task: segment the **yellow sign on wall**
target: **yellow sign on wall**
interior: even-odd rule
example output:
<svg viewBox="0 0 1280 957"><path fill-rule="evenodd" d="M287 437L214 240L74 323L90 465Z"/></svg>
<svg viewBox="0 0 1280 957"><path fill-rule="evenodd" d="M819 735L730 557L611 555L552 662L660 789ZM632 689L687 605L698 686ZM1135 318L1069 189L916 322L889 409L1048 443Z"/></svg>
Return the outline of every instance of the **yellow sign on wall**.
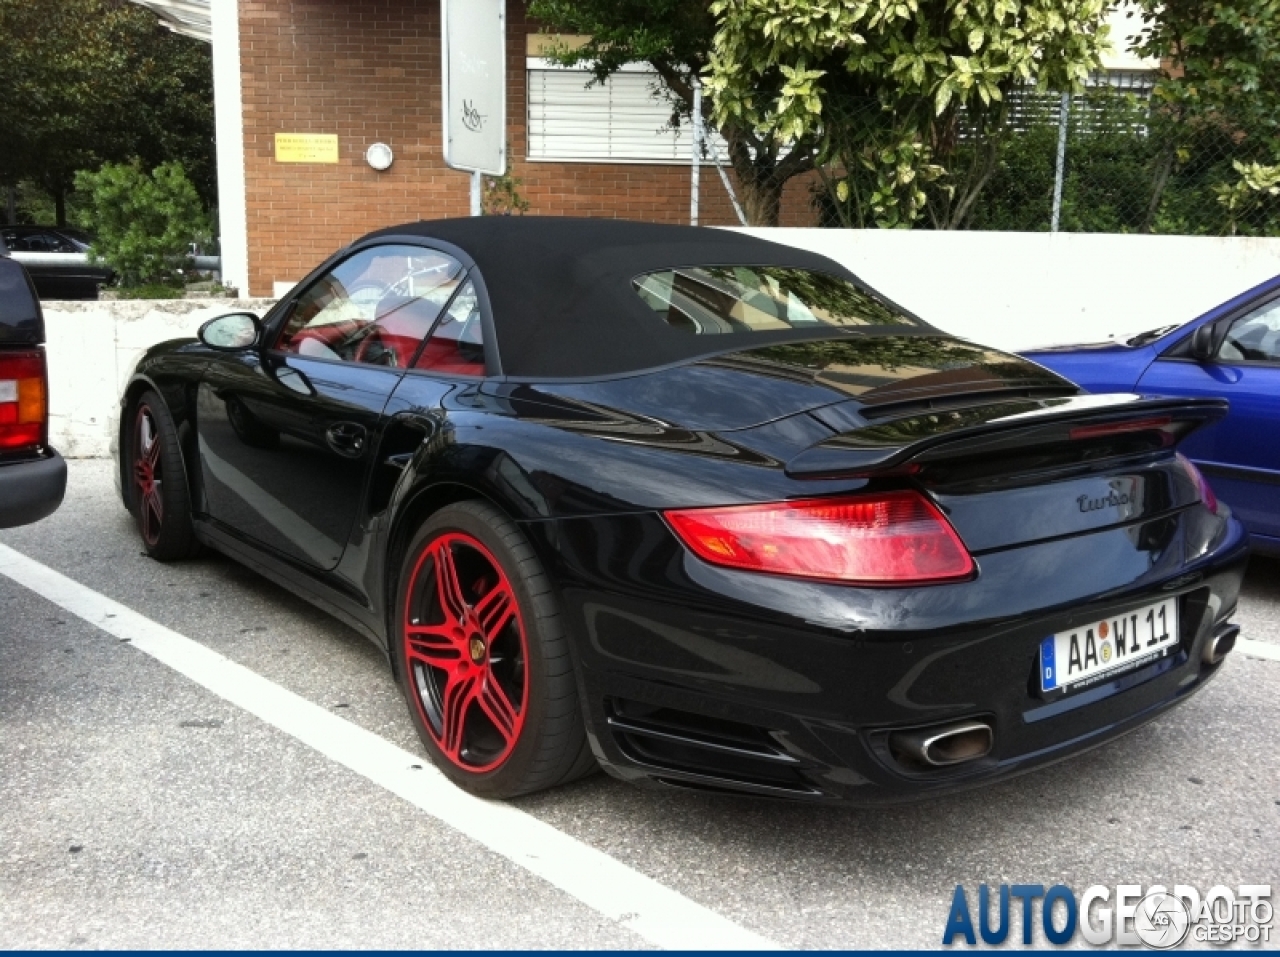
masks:
<svg viewBox="0 0 1280 957"><path fill-rule="evenodd" d="M278 163L324 163L335 164L339 162L338 147L338 135L329 134L275 133L275 158Z"/></svg>

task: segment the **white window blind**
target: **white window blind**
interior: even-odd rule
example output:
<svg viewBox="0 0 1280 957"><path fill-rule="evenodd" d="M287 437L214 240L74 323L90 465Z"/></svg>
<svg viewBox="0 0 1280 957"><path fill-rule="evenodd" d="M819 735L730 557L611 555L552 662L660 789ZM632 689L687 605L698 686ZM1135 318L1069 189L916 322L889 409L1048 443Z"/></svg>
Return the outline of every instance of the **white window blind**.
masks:
<svg viewBox="0 0 1280 957"><path fill-rule="evenodd" d="M527 74L527 127L528 159L628 163L689 163L692 136L687 124L674 131L669 126L671 107L668 101L652 94L657 75L632 67L623 69L603 83L588 84L593 77L589 72L556 68L531 57ZM728 162L724 144L718 135L712 134L722 163Z"/></svg>

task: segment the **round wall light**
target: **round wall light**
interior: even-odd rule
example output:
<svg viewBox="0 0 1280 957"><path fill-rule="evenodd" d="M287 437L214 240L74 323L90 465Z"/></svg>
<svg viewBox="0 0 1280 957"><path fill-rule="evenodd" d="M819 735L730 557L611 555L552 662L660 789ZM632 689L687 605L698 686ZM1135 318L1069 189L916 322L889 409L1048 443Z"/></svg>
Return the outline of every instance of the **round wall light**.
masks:
<svg viewBox="0 0 1280 957"><path fill-rule="evenodd" d="M368 147L366 154L366 160L373 169L379 171L385 171L392 165L394 157L391 148L385 143L377 142Z"/></svg>

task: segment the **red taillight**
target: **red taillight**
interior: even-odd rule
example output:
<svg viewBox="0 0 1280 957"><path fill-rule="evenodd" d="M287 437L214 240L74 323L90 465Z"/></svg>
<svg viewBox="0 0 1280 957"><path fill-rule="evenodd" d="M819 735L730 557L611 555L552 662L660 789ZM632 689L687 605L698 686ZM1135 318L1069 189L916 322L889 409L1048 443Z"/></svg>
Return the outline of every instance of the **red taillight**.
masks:
<svg viewBox="0 0 1280 957"><path fill-rule="evenodd" d="M1178 453L1176 457L1180 464L1195 484L1198 490L1200 500L1211 513L1218 514L1219 506L1217 498L1210 485L1198 468L1182 454Z"/></svg>
<svg viewBox="0 0 1280 957"><path fill-rule="evenodd" d="M967 578L974 572L974 562L952 527L933 504L916 491L901 491L846 498L807 500L757 505L692 509L664 513L676 533L694 553L710 563L748 570L823 580L875 584L914 584Z"/></svg>
<svg viewBox="0 0 1280 957"><path fill-rule="evenodd" d="M45 357L42 350L15 353L0 353L0 452L44 445L46 439L47 397Z"/></svg>

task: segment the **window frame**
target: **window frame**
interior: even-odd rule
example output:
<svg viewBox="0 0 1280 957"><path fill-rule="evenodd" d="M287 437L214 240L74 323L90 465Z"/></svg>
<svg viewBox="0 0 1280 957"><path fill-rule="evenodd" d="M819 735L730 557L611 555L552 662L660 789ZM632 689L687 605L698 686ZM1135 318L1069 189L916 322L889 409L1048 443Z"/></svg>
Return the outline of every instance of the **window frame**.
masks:
<svg viewBox="0 0 1280 957"><path fill-rule="evenodd" d="M452 379L472 381L488 378L490 352L488 342L487 325L484 320L484 311L481 305L478 287L471 276L477 272L474 268L460 274L458 285L445 303L436 319L425 334L409 365L405 367L406 372L418 372ZM480 375L442 371L432 367L420 368L417 364L437 330L444 322L457 298L468 285L472 286L477 300L476 307L480 312L482 347L484 358L485 372Z"/></svg>
<svg viewBox="0 0 1280 957"><path fill-rule="evenodd" d="M45 250L46 253L61 255L76 254L80 252L76 244L66 237L52 230L47 230L38 234L45 239L46 243L56 243L59 248Z"/></svg>
<svg viewBox="0 0 1280 957"><path fill-rule="evenodd" d="M1280 358L1269 360L1259 360L1249 359L1231 360L1221 358L1219 354L1229 329L1236 323L1269 306L1280 304L1280 289L1272 289L1257 298L1242 304L1225 315L1203 323L1194 321L1181 329L1177 340L1158 354L1156 361L1172 361L1189 362L1204 365L1245 365L1261 367L1280 367ZM1211 358L1200 360L1189 354L1196 331L1207 324L1214 329L1214 353Z"/></svg>
<svg viewBox="0 0 1280 957"><path fill-rule="evenodd" d="M307 356L275 348L275 343L301 297L345 261L372 248L395 245L412 246L452 257L462 265L457 288L445 303L415 351L412 360L416 361L426 343L467 281L474 283L481 315L481 330L484 338L485 372L482 376L456 374L408 367L391 370L406 374L414 373L452 381L471 382L501 376L500 352L497 345L488 293L481 274L474 261L465 251L451 243L411 234L385 234L353 244L338 251L317 266L294 286L287 297L281 298L263 318L263 342L268 344L262 350L263 355L282 360L290 357L357 368L367 365L349 360ZM389 367L368 365L369 369Z"/></svg>
<svg viewBox="0 0 1280 957"><path fill-rule="evenodd" d="M1224 358L1221 353L1226 346L1233 327L1249 320L1256 314L1263 311L1272 312L1280 309L1280 295L1258 304L1253 308L1228 320L1221 321L1221 337L1216 343L1213 357L1210 361L1217 365L1280 366L1280 353L1273 357L1258 359L1243 357L1239 359Z"/></svg>
<svg viewBox="0 0 1280 957"><path fill-rule="evenodd" d="M543 142L546 119L534 116L535 108L546 101L540 100L535 103L535 85L542 81L533 75L542 73L567 74L581 79L583 87L602 91L599 95L606 95L613 76L603 82L596 82L593 72L577 67L567 67L543 57L525 56L525 118L526 124L525 161L532 163L553 163L666 166L687 167L691 162L692 134L687 124L683 124L676 130L667 130L671 109L660 97L651 94L648 98L653 104L653 117L644 122L653 122L652 132L656 138L669 135L673 141L671 154L638 156L612 155L610 149L599 147L600 137L591 138L582 152L561 152L544 149L535 153L534 144ZM728 164L728 146L717 130L707 129L708 151L702 162L713 166L713 158L709 150L713 145L723 166ZM646 84L661 83L661 77L645 63L628 63L621 66L615 74L642 75ZM615 111L612 107L605 113L611 130Z"/></svg>

